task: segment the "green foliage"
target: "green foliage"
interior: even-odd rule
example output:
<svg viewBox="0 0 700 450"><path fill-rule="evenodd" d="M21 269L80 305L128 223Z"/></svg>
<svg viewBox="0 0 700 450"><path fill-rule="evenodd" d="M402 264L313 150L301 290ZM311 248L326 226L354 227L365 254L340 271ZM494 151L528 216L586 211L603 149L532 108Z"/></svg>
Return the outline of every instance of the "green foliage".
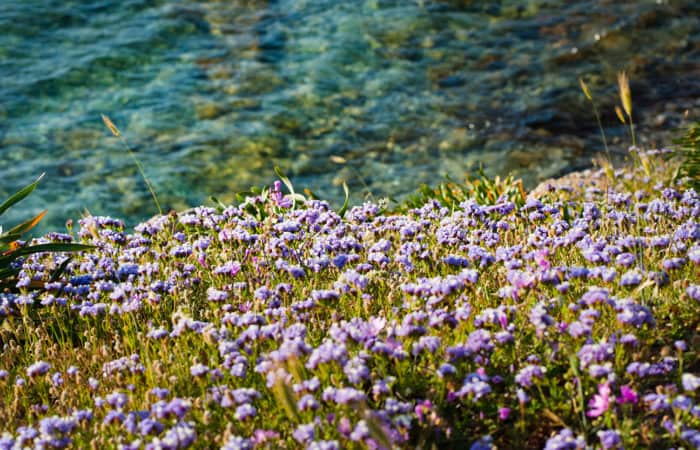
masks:
<svg viewBox="0 0 700 450"><path fill-rule="evenodd" d="M296 205L296 201L304 202L306 200L304 196L295 192L293 185L289 179L289 178L284 175L282 171L279 167L275 166L274 170L277 175L287 188L290 193L288 197L292 202L292 209L294 209Z"/></svg>
<svg viewBox="0 0 700 450"><path fill-rule="evenodd" d="M505 201L512 201L518 206L524 205L527 195L520 179L516 179L511 175L502 179L498 176L489 179L480 168L478 177L473 179L468 178L461 184L453 181L447 176L445 182L439 183L435 188L431 188L423 183L416 193L409 196L396 210L401 211L422 206L431 200L436 200L446 207L451 208L468 199L472 199L482 205L493 205Z"/></svg>
<svg viewBox="0 0 700 450"><path fill-rule="evenodd" d="M0 226L0 292L13 289L15 277L19 271L18 258L40 252L65 252L86 250L94 247L89 245L65 243L26 244L21 241L22 237L39 223L47 211L42 212L6 231ZM8 209L22 200L32 193L42 178L43 174L36 180L13 195L0 205L0 217Z"/></svg>
<svg viewBox="0 0 700 450"><path fill-rule="evenodd" d="M690 179L690 184L696 191L700 191L700 122L697 122L687 127L683 136L675 140L674 143L679 145L684 159L680 167L679 175Z"/></svg>

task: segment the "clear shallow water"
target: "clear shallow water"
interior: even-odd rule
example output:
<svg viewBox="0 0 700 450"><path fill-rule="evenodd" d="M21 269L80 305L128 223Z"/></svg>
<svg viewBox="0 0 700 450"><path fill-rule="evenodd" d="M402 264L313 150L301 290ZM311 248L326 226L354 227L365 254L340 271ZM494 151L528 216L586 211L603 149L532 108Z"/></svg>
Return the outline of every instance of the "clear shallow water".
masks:
<svg viewBox="0 0 700 450"><path fill-rule="evenodd" d="M44 228L62 228L66 218L78 219L82 211L120 217L132 225L157 212L145 185L127 152L101 123L101 112L111 117L136 152L166 209L181 209L207 202L210 194L230 202L235 192L273 181L273 167L279 164L295 183L337 203L342 195L341 181L346 179L357 203L370 192L375 198L412 192L423 182L434 184L446 173L457 180L482 165L490 175L514 172L530 183L589 165L592 155L602 150L594 118L578 87L578 76L584 76L596 95L615 151L622 153L630 142L614 116L616 71L629 71L640 136L650 146L669 143L668 131L679 124L686 109L697 120L700 91L700 7L696 1L449 1L279 0L275 1L3 0L0 17L0 194L3 198L44 171L48 174L25 208L10 210L5 225L46 207L49 211Z"/></svg>

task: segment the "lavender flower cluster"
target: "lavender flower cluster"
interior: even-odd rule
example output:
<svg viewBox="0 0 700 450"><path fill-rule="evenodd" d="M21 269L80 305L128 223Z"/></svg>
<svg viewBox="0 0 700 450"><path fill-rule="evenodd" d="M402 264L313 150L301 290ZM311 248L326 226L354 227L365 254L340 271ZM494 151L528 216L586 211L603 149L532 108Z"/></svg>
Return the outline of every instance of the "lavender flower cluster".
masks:
<svg viewBox="0 0 700 450"><path fill-rule="evenodd" d="M42 254L24 260L17 285L20 293L0 293L3 353L0 359L1 449L88 447L135 449L223 448L391 449L454 445L459 448L527 447L555 449L666 447L700 448L699 363L700 331L700 196L690 188L639 183L632 193L622 184L573 196L564 191L519 206L505 198L489 207L467 200L452 211L433 200L405 214L383 214L375 203L354 207L342 218L323 201L293 202L276 185L268 195L251 198L243 205L220 210L206 207L156 217L126 233L122 221L104 217L84 217L76 239L98 247L68 261L67 256ZM52 233L41 241L74 240L72 235ZM630 169L619 177L629 185L640 175ZM29 288L39 282L46 286L40 291ZM51 276L63 265L61 277Z"/></svg>

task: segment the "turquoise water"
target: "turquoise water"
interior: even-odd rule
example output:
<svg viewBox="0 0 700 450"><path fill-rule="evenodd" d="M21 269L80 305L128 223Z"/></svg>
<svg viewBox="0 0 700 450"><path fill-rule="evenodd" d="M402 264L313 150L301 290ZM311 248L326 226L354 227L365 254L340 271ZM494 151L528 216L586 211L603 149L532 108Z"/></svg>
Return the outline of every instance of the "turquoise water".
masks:
<svg viewBox="0 0 700 450"><path fill-rule="evenodd" d="M669 143L669 131L682 122L685 111L697 120L700 89L700 7L697 1L447 1L282 0L275 1L3 0L0 14L0 196L4 197L45 171L46 177L25 208L9 212L5 225L47 207L47 227L62 228L65 221L84 212L122 217L131 225L156 213L147 188L125 148L101 123L101 112L111 117L137 155L166 209L181 209L207 202L210 194L231 202L235 192L273 181L276 164L297 184L337 203L342 195L341 181L348 181L355 202L412 192L421 182L436 183L444 173L458 179L482 166L489 175L515 173L532 186L537 180L587 166L602 148L594 118L578 87L578 77L584 76L597 97L615 153L623 154L630 141L614 115L616 72L625 69L630 75L640 137L648 147Z"/></svg>

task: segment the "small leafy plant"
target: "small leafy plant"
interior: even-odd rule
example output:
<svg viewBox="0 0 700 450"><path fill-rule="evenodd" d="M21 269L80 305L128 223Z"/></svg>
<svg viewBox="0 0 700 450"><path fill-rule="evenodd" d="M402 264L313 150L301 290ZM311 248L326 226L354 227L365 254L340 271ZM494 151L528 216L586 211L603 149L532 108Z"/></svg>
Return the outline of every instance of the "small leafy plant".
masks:
<svg viewBox="0 0 700 450"><path fill-rule="evenodd" d="M20 258L34 253L47 252L67 252L87 250L94 247L90 245L67 243L56 243L28 244L20 239L38 224L47 212L43 211L37 215L6 231L0 225L0 292L14 289L14 280L20 269ZM8 209L22 200L32 193L42 178L43 174L36 179L36 180L7 199L0 207L0 217Z"/></svg>
<svg viewBox="0 0 700 450"><path fill-rule="evenodd" d="M294 210L298 205L302 205L308 200L321 200L321 198L309 189L304 189L306 196L296 192L292 183L278 166L273 169L279 178L270 188L265 187L261 188L254 186L247 191L236 193L235 197L239 206L245 211L259 220L262 220L270 215L278 214L290 210ZM345 197L343 203L337 212L339 216L343 217L348 209L349 203L349 189L346 183L342 182ZM227 207L217 198L213 196L209 199L215 204L219 211L223 211ZM282 183L286 187L289 193L285 195L282 190Z"/></svg>
<svg viewBox="0 0 700 450"><path fill-rule="evenodd" d="M449 208L454 208L460 203L471 198L481 205L494 205L504 201L512 201L518 206L524 205L527 196L521 179L517 179L510 175L504 178L497 176L489 179L480 168L478 177L471 179L467 178L462 184L453 181L448 177L434 188L422 185L416 193L408 197L396 210L400 211L406 208L412 208L419 207L434 199Z"/></svg>

